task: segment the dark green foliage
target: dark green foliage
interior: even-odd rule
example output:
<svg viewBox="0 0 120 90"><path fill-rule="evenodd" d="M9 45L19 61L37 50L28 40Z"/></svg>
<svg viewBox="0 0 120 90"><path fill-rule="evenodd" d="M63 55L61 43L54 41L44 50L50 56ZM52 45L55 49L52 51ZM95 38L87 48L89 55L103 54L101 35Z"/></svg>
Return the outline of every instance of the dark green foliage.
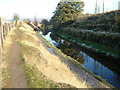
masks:
<svg viewBox="0 0 120 90"><path fill-rule="evenodd" d="M43 19L42 18L41 23L43 26L44 27L48 26L49 24L50 26L50 22L46 19Z"/></svg>
<svg viewBox="0 0 120 90"><path fill-rule="evenodd" d="M54 15L51 19L51 23L55 26L56 26L67 21L75 20L75 19L79 18L82 14L84 4L85 3L81 1L77 2L76 1L72 2L64 1L65 2L61 2L63 1L59 2L55 12L54 11Z"/></svg>
<svg viewBox="0 0 120 90"><path fill-rule="evenodd" d="M87 40L89 41L98 43L103 44L107 46L112 46L116 47L120 46L120 36L119 34L120 30L119 26L120 22L120 11L112 11L107 13L101 14L100 14L88 16L82 18L76 19L78 20L68 21L61 24L58 25L60 26L54 29L59 32L60 30L60 34L62 32L76 37L81 39L82 40Z"/></svg>
<svg viewBox="0 0 120 90"><path fill-rule="evenodd" d="M81 18L77 20L72 24L69 26L72 27L76 28L76 27L81 29L94 30L98 31L113 32L118 32L116 33L120 32L119 26L120 24L120 11L119 10L117 11L113 11L106 13L103 14L103 13L95 15L92 15Z"/></svg>
<svg viewBox="0 0 120 90"><path fill-rule="evenodd" d="M82 40L88 40L94 42L103 44L109 46L114 45L115 46L120 45L120 35L117 33L103 32L96 31L92 30L84 30L73 28L65 28L61 29L61 31L70 35L80 38Z"/></svg>
<svg viewBox="0 0 120 90"><path fill-rule="evenodd" d="M119 55L120 57L120 50L119 52L120 47L119 49L118 45L116 45L113 43L114 44L107 46L109 45L105 45L101 43L97 43L92 41L93 40L89 41L88 39L83 39L72 35L64 32L65 33L60 32L56 32L54 33L50 36L55 37L55 35L56 35L69 41L79 46L80 46L93 50L95 52L99 52L104 53L102 52L106 53L107 56L110 56L108 55L115 57L115 58L118 57L120 58ZM93 36L89 37L89 39L93 38L95 36L91 37ZM104 36L102 39L104 40ZM81 45L84 44L86 45Z"/></svg>
<svg viewBox="0 0 120 90"><path fill-rule="evenodd" d="M42 19L41 22L43 30L44 28L43 33L46 34L50 31L51 31L52 26L51 26L49 21L46 19Z"/></svg>

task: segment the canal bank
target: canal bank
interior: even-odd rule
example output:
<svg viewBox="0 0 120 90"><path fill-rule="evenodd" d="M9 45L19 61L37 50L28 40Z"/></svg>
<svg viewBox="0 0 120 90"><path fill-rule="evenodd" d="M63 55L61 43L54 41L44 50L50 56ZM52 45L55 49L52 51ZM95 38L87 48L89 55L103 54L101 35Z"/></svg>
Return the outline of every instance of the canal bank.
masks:
<svg viewBox="0 0 120 90"><path fill-rule="evenodd" d="M81 63L83 67L84 67L88 70L95 74L96 75L97 75L103 78L109 83L114 86L118 88L120 88L119 85L120 87L120 79L119 74L118 74L110 69L106 66L102 64L101 63L97 58L91 57L92 56L82 50L80 49L82 48L80 48L75 45L72 46L70 42L65 41L64 39L52 40L50 36L51 33L48 33L48 34L44 36L43 34L43 37L47 40L51 42L51 44L52 44L57 47L64 53L67 54L67 52L72 53L77 56L81 58L75 58L76 60L80 60ZM73 59L75 57L72 57L69 53L69 57L70 55ZM65 42L69 43L66 45L65 45L66 43ZM67 49L68 51L64 50ZM64 52L66 51L66 53ZM70 47L72 48L69 48Z"/></svg>
<svg viewBox="0 0 120 90"><path fill-rule="evenodd" d="M119 47L115 47L111 46L111 47L103 45L103 44L96 43L85 40L80 40L80 38L77 38L73 36L63 33L52 33L50 36L52 39L56 41L57 39L55 38L62 39L63 39L68 42L72 44L72 46L76 47L78 51L78 49L80 49L94 58L98 59L96 60L98 61L109 68L114 71L120 75L120 68L119 70L120 66L120 58Z"/></svg>

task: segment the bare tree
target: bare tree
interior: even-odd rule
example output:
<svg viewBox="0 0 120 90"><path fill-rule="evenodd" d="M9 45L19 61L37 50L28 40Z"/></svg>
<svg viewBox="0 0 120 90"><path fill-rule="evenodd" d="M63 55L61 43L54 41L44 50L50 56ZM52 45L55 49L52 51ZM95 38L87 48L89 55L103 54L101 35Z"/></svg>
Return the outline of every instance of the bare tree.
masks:
<svg viewBox="0 0 120 90"><path fill-rule="evenodd" d="M38 21L35 15L34 19L34 23L37 27L38 24Z"/></svg>
<svg viewBox="0 0 120 90"><path fill-rule="evenodd" d="M17 26L19 18L19 15L18 14L14 14L13 19L14 22L15 20L15 26Z"/></svg>

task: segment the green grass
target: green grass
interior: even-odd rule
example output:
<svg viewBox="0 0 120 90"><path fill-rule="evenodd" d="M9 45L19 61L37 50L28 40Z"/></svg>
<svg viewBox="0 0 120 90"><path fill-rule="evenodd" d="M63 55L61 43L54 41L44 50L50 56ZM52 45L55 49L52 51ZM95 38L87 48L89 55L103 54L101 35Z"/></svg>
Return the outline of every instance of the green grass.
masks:
<svg viewBox="0 0 120 90"><path fill-rule="evenodd" d="M100 81L112 88L113 88L115 87L106 82L106 80L97 75L96 75L90 71L86 69L86 68L81 65L81 63L80 63L76 60L72 58L71 57L64 54L58 49L55 49L54 51L59 54L63 56L65 59L69 60L76 65L81 68L86 72L93 76Z"/></svg>
<svg viewBox="0 0 120 90"><path fill-rule="evenodd" d="M84 47L89 48L87 46L88 46L91 46L91 49L96 52L102 52L106 53L107 56L113 56L113 58L120 58L120 54L118 50L119 50L119 48L114 46L115 47L109 47L102 44L91 42L86 40L82 40L79 38L72 36L68 34L62 33L57 33L59 32L55 33L57 35L61 37L70 41L71 42L76 43L76 44L81 46ZM86 46L82 46L84 45L80 45L83 44L83 42Z"/></svg>
<svg viewBox="0 0 120 90"><path fill-rule="evenodd" d="M32 66L28 65L29 60L25 60L24 55L29 55L38 54L36 55L40 56L40 51L38 50L39 49L28 45L26 45L23 43L21 43L22 39L23 41L26 35L27 38L27 35L25 34L26 33L20 30L16 30L15 33L16 35L17 33L16 40L17 45L19 45L20 49L19 60L21 60L21 61L20 63L23 68L26 75L26 78L28 83L28 87L31 88L72 88L70 87L74 88L74 87L68 84L63 83L59 83L53 82L53 81L46 78L36 67L37 66ZM2 75L4 75L4 79L6 79L3 81L7 81L9 79L8 75L8 71L5 70L7 70L6 68L2 71ZM35 58L39 58L40 59L39 57L35 57ZM2 60L5 61L6 61L6 59ZM40 61L36 62L39 63L39 62Z"/></svg>
<svg viewBox="0 0 120 90"><path fill-rule="evenodd" d="M36 31L36 35L42 39L42 41L46 42L47 47L52 48L54 46L52 44L43 37L42 36L39 31Z"/></svg>
<svg viewBox="0 0 120 90"><path fill-rule="evenodd" d="M29 84L31 88L71 88L72 87L73 89L73 86L65 84L66 83L56 83L52 81L47 79L40 71L39 74L36 72L34 71L36 71L34 67L31 67L34 69L32 69L27 65L24 66L25 71L28 81Z"/></svg>
<svg viewBox="0 0 120 90"><path fill-rule="evenodd" d="M45 77L41 72L37 72L37 68L36 70L35 65L34 67L30 67L27 63L25 59L23 57L24 53L26 53L30 54L29 50L30 51L34 51L35 53L36 49L36 48L29 46L23 44L19 42L19 44L21 48L21 53L20 58L22 62L22 65L24 69L28 83L29 87L32 88L59 88L60 86L56 83L54 83L54 82L47 79Z"/></svg>
<svg viewBox="0 0 120 90"><path fill-rule="evenodd" d="M86 72L93 76L100 81L112 88L113 88L115 87L106 82L106 80L97 75L96 75L90 71L88 70L84 67L78 62L74 59L69 56L66 56L67 60L68 59L73 63L81 68Z"/></svg>
<svg viewBox="0 0 120 90"><path fill-rule="evenodd" d="M51 80L47 79L41 72L37 70L36 66L32 66L28 65L26 61L23 57L24 53L30 54L30 53L32 50L35 54L38 53L38 49L31 46L28 46L23 44L18 41L19 44L21 48L21 52L20 59L22 61L22 65L24 69L26 76L28 84L30 88L74 88L74 87L68 84L62 83L56 83Z"/></svg>
<svg viewBox="0 0 120 90"><path fill-rule="evenodd" d="M51 81L46 79L44 75L41 73L41 75L39 71L39 75L36 73L34 69L33 70L27 65L24 66L24 67L26 75L27 76L29 85L33 88L59 88L59 85L58 85Z"/></svg>
<svg viewBox="0 0 120 90"><path fill-rule="evenodd" d="M112 88L116 88L105 81L107 80L105 80L99 76L95 75L95 74L88 70L84 67L77 61L69 56L65 55L62 51L61 53L61 50L55 47L48 41L44 38L42 37L43 36L38 33L40 32L37 32L37 36L38 34L44 42L45 43L51 48L54 48L55 54L56 52L59 56L60 55L67 60L69 60L76 65L81 68L86 72L93 76L100 81L108 86Z"/></svg>
<svg viewBox="0 0 120 90"><path fill-rule="evenodd" d="M2 68L2 73L1 71L2 75L2 81L1 84L2 82L2 87L6 87L7 82L9 79L8 69L4 68Z"/></svg>
<svg viewBox="0 0 120 90"><path fill-rule="evenodd" d="M62 56L63 57L68 60L69 60L76 65L81 68L86 72L93 76L100 81L112 88L115 88L113 86L106 82L106 80L97 75L96 75L90 71L86 69L86 68L81 65L81 63L80 63L74 59L69 56L66 55L62 53L59 49L55 49L55 52L61 54Z"/></svg>

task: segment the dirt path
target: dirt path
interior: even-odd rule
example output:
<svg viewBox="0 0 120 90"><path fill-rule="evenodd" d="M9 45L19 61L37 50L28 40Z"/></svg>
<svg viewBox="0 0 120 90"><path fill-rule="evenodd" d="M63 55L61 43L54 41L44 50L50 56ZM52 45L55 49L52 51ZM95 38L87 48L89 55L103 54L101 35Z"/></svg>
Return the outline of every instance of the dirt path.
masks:
<svg viewBox="0 0 120 90"><path fill-rule="evenodd" d="M40 44L39 39L35 36L35 32L31 30L24 25L12 32L14 34L10 37L12 37L12 40L9 40L13 43L7 46L10 47L9 54L8 52L7 60L6 60L8 64L7 65L8 70L9 74L9 79L7 80L7 84L5 88L24 88L28 87L27 85L27 81L24 73L24 69L22 67L21 63L22 63L20 59L20 55L23 54L24 58L24 59L29 66L31 67L35 66L35 70L37 70L41 72L48 80L52 80L53 82L60 83L64 83L69 84L76 87L80 88L84 88L88 87L81 82L80 82L65 64L61 62L58 57L53 55L49 53L49 51L44 48L44 46ZM21 50L20 50L22 46L18 46L22 44L23 45L27 45L29 48L29 50L25 49L25 51L26 52L22 53L24 50L21 52ZM17 43L18 41L19 43ZM21 44L19 44L20 42Z"/></svg>
<svg viewBox="0 0 120 90"><path fill-rule="evenodd" d="M24 72L23 67L22 69L20 58L19 60L20 49L19 45L16 41L17 34L16 33L12 41L12 45L8 47L11 47L10 54L9 53L7 64L8 62L7 66L9 75L9 79L7 83L6 88L27 88L28 86L27 87L27 82Z"/></svg>
<svg viewBox="0 0 120 90"><path fill-rule="evenodd" d="M74 64L69 61L64 59L63 57L58 54L57 55L54 51L54 48L48 48L46 44L43 42L41 38L40 39L42 45L40 45L39 49L41 53L41 58L33 57L35 58L31 57L30 58L31 54L28 58L26 54L26 61L28 60L30 65L31 62L31 65L36 65L36 66L47 78L56 82L62 82L67 83L73 85L75 85L77 87L86 87L88 86L98 88L107 87L105 86L92 76L90 75L86 76L88 75L80 68ZM7 65L9 76L9 80L8 78L7 85L6 84L5 88L27 88L28 86L24 71L21 64L22 64L22 61L20 59L20 47L16 40L22 35L26 35L32 38L34 38L35 38L33 34L31 34L32 30L31 33L28 28L26 29L25 30L26 34L23 34L23 32L19 35L18 36L18 32L15 30L19 30L23 29L24 32L24 27L21 27L21 29L15 29L12 33L14 34L11 36L11 40L12 44L9 45L10 49L10 50L7 57ZM24 37L22 42L26 40L27 41L23 43L25 44L32 45L38 48L36 42L37 44L37 41L34 41L36 39L33 39L33 42L28 38L26 36L26 39ZM87 77L87 83L85 82L87 85L84 85L85 77ZM40 62L38 62L38 59L42 61ZM38 39L38 43L39 43L39 39ZM46 57L50 57L49 59ZM77 79L76 77L75 75L77 75ZM48 53L51 52L52 54ZM53 54L55 55L52 55ZM62 77L59 77L60 76Z"/></svg>

